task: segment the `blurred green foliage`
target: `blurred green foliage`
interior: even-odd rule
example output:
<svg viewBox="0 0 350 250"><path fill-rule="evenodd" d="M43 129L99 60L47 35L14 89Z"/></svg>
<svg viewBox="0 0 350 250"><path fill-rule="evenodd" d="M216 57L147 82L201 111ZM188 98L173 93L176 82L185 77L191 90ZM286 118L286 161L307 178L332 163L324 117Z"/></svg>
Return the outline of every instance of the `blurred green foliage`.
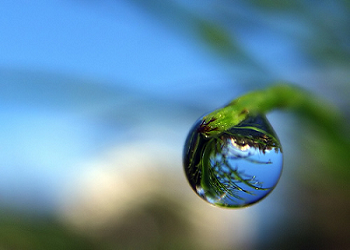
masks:
<svg viewBox="0 0 350 250"><path fill-rule="evenodd" d="M60 223L54 218L51 216L42 216L12 211L2 211L0 215L0 249L12 250L19 249L23 250L30 249L44 250L51 249L55 250L68 249L96 249L93 245L91 240L76 233L70 230L65 226Z"/></svg>

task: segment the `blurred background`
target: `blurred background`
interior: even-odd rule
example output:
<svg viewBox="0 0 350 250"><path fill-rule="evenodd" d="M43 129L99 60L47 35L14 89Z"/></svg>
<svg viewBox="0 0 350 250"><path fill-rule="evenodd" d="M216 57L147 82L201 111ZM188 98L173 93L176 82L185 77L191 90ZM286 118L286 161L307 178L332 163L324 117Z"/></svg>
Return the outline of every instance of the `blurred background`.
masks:
<svg viewBox="0 0 350 250"><path fill-rule="evenodd" d="M343 155L349 147L349 136L345 130L341 153L333 148L334 142L324 131L288 112L272 112L268 117L280 138L284 151L284 171L277 187L265 200L251 207L233 210L212 207L197 197L186 181L182 167L183 144L189 130L198 117L223 105L247 91L264 88L276 81L291 82L323 98L340 110L344 118L344 127L349 127L350 65L350 0L325 1L249 0L244 1L122 0L105 0L97 1L66 0L62 1L1 1L0 9L0 249L350 249L349 163Z"/></svg>

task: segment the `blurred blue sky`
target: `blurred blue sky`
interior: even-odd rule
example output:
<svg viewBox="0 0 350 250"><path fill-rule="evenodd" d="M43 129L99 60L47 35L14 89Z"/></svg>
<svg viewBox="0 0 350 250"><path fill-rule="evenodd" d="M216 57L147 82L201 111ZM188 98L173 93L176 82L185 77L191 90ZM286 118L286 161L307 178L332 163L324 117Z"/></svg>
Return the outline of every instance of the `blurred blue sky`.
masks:
<svg viewBox="0 0 350 250"><path fill-rule="evenodd" d="M229 1L194 1L192 5L185 1L176 1L182 6L189 9L198 16L222 24L232 41L250 61L246 65L234 57L229 59L217 52L205 42L189 19L178 19L172 9L163 12L151 7L156 1L149 1L149 6L141 1L84 1L78 0L46 1L14 1L0 2L0 203L4 206L15 206L30 210L51 211L61 202L62 194L66 195L78 188L84 195L84 189L76 183L91 168L101 169L110 167L131 169L130 160L139 160L135 167L143 167L141 163L156 160L160 154L164 159L156 163L171 169L184 183L178 187L180 192L195 196L186 182L182 171L181 158L183 143L191 126L200 115L225 104L245 91L264 86L272 81L281 80L294 82L344 107L348 107L350 71L347 64L329 58L313 59L311 51L325 44L330 48L343 46L339 58L349 52L348 29L349 16L337 1L325 1L312 7L313 1L301 1L304 9L290 12L269 10L263 11L247 1L237 1L233 9ZM294 171L287 166L282 176L280 184L264 202L257 204L261 216L242 229L242 233L257 230L255 225L260 222L268 230L299 203L285 202L287 190L293 189L287 174ZM286 165L291 162L297 165L298 158L293 155L299 147L291 145L293 138L292 130L297 124L288 116L271 114L270 120L282 142L286 155ZM97 179L95 185L88 182L85 187L99 187ZM110 155L117 158L118 165L112 160L108 162ZM249 212L254 216L255 206ZM109 175L109 170L100 176ZM223 236L227 240L238 240Z"/></svg>
<svg viewBox="0 0 350 250"><path fill-rule="evenodd" d="M164 93L168 89L175 91L191 81L202 79L215 79L222 78L222 69L219 64L212 60L192 42L174 32L167 26L135 4L124 1L37 1L33 2L11 1L1 3L1 53L0 66L7 67L38 69L53 72L59 72L81 76L88 78L102 80L114 84L118 82L130 87L148 91L154 94L159 92Z"/></svg>
<svg viewBox="0 0 350 250"><path fill-rule="evenodd" d="M0 14L0 22L1 38L0 42L1 110L2 127L0 135L2 141L0 186L1 198L10 203L15 202L18 206L31 207L41 207L46 203L51 208L57 198L54 194L59 193L62 187L77 170L76 163L103 150L126 133L125 126L130 126L129 120L122 124L101 122L101 115L105 120L114 110L116 116L129 112L135 112L127 117L142 123L142 117L150 114L150 110L159 109L157 104L152 104L151 96L176 101L183 99L196 102L192 95L197 89L206 85L212 90L219 88L219 83L214 87L210 87L214 79L222 78L222 69L193 43L173 32L150 14L126 1L37 1L33 2L7 1L1 3ZM155 111L156 115L151 120L151 126L166 118ZM178 144L184 138L179 137Z"/></svg>

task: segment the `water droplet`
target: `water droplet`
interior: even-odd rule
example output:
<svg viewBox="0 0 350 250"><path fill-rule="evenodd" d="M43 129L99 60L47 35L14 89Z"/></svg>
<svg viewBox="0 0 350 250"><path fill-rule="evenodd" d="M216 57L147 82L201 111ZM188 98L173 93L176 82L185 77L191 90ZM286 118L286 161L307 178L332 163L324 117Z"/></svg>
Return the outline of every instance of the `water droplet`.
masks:
<svg viewBox="0 0 350 250"><path fill-rule="evenodd" d="M202 198L213 205L225 207L243 207L256 203L265 197L274 189L281 175L283 162L282 151L279 141L272 127L264 115L258 115L253 117L251 116L247 118L239 124L229 129L214 136L208 137L203 134L203 119L201 118L195 123L188 136L185 144L183 160L186 176L193 190Z"/></svg>

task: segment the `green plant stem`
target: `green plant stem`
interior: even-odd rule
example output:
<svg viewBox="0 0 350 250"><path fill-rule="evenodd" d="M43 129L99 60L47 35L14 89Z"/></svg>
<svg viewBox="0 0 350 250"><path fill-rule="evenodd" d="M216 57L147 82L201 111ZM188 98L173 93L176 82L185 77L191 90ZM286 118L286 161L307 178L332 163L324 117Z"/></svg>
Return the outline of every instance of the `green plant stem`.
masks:
<svg viewBox="0 0 350 250"><path fill-rule="evenodd" d="M275 109L286 109L291 110L310 119L331 131L337 130L341 120L339 112L329 104L307 92L291 85L283 84L279 84L266 89L248 93L232 101L228 105L209 114L204 117L204 122L208 128L204 134L208 137L214 136L238 124L249 116L253 116L259 114L265 114Z"/></svg>

